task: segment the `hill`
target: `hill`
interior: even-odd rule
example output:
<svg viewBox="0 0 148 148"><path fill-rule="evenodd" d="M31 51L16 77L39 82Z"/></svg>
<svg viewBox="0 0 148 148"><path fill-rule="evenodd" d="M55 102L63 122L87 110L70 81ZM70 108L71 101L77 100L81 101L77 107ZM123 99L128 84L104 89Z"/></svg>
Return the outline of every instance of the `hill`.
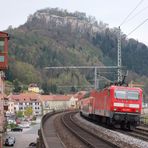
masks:
<svg viewBox="0 0 148 148"><path fill-rule="evenodd" d="M44 67L51 66L68 66L72 65L76 66L83 65L87 66L98 65L116 66L117 60L117 38L118 28L109 28L108 25L102 22L97 22L94 17L87 17L85 13L78 12L72 13L56 8L49 8L47 9L39 10L32 15L29 16L27 22L17 28L13 28L9 27L7 31L10 34L11 38L9 45L9 54L10 60L9 69L7 73L8 80L12 82L15 78L22 84L37 83L43 88L45 92L60 92L62 93L68 91L69 89L63 86L71 86L71 89L76 91L77 87L74 86L80 86L82 90L87 86L93 85L94 75L91 70L72 70L68 69L58 70L52 70L46 71ZM145 86L147 89L148 82L147 78L148 74L148 68L147 70L148 60L147 61L148 53L148 47L142 43L140 43L133 39L127 39L126 35L122 33L122 63L130 72L127 80L130 81L132 80L140 82L145 82ZM116 80L116 74L108 76L111 80Z"/></svg>

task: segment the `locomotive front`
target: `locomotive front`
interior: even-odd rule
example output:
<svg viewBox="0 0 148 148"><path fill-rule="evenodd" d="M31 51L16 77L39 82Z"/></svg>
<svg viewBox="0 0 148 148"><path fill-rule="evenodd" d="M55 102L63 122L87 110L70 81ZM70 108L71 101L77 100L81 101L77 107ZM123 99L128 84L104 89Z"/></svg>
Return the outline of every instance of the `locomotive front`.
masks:
<svg viewBox="0 0 148 148"><path fill-rule="evenodd" d="M113 97L112 103L112 107L111 109L113 113L113 118L114 124L119 124L122 128L126 129L125 128L131 129L135 127L140 124L140 116L142 108L142 89L138 88L125 87L121 86L115 86L111 88Z"/></svg>

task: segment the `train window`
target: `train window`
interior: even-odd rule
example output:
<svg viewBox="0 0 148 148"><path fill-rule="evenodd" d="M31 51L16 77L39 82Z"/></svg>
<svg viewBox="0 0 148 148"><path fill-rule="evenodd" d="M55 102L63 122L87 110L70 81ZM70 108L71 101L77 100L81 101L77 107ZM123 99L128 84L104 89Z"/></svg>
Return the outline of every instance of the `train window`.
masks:
<svg viewBox="0 0 148 148"><path fill-rule="evenodd" d="M139 92L137 91L121 90L116 90L115 93L115 98L122 99L136 100L140 99L139 98Z"/></svg>
<svg viewBox="0 0 148 148"><path fill-rule="evenodd" d="M135 91L128 91L127 94L127 98L131 100L138 100L139 98L139 92Z"/></svg>
<svg viewBox="0 0 148 148"><path fill-rule="evenodd" d="M3 52L4 50L4 38L0 38L0 52Z"/></svg>
<svg viewBox="0 0 148 148"><path fill-rule="evenodd" d="M115 98L126 99L126 91L122 90L116 90L115 93Z"/></svg>

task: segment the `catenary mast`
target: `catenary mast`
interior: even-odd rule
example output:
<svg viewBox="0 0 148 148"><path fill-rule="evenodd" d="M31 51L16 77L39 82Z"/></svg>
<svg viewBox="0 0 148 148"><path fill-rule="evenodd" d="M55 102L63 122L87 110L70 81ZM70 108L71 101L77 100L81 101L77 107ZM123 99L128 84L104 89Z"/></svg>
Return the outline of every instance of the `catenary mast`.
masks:
<svg viewBox="0 0 148 148"><path fill-rule="evenodd" d="M118 35L117 39L118 37L117 51L117 66L119 67L118 70L118 82L121 82L122 80L122 72L121 67L122 63L121 56L121 32L120 27L119 25L118 31Z"/></svg>

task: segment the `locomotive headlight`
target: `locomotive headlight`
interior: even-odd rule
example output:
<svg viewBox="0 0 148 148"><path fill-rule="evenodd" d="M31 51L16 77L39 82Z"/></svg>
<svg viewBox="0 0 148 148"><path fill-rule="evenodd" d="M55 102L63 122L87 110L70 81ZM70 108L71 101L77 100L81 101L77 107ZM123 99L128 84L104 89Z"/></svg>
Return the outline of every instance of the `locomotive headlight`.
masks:
<svg viewBox="0 0 148 148"><path fill-rule="evenodd" d="M115 111L118 109L114 108L114 112Z"/></svg>
<svg viewBox="0 0 148 148"><path fill-rule="evenodd" d="M136 112L139 112L139 110L136 110Z"/></svg>

